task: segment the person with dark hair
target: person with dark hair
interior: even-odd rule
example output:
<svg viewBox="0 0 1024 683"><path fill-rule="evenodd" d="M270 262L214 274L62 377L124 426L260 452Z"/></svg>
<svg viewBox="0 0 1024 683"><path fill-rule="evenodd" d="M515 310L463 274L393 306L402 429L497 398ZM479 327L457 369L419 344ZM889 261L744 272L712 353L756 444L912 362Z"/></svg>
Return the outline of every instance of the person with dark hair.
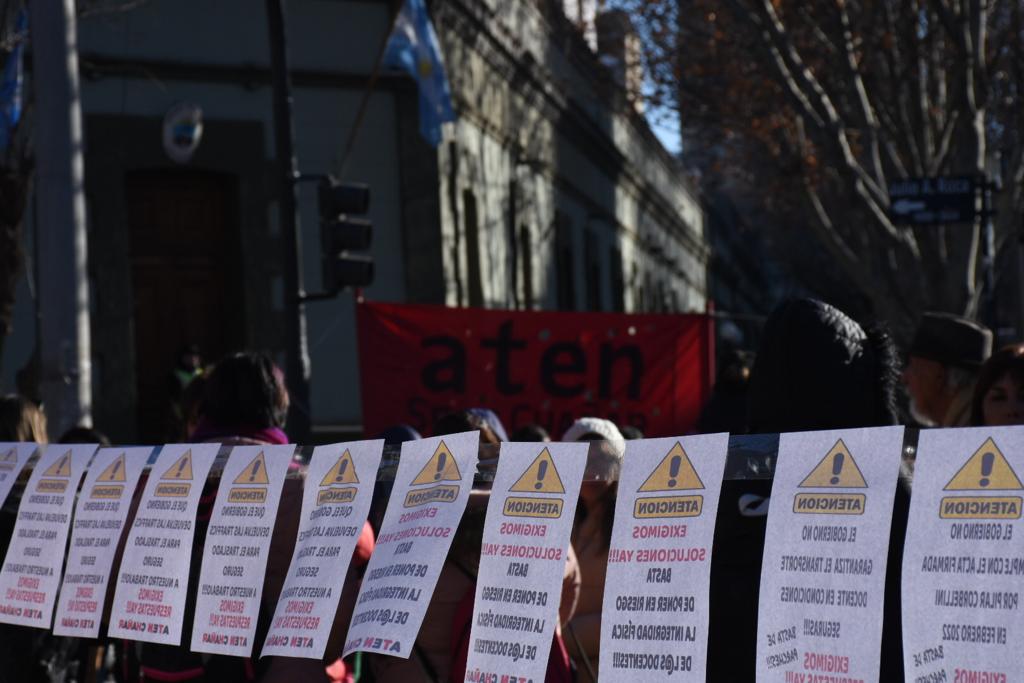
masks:
<svg viewBox="0 0 1024 683"><path fill-rule="evenodd" d="M787 302L775 309L766 322L761 346L751 374L748 416L751 433L769 433L893 425L898 423L896 395L899 377L897 352L890 335L877 329L867 331L837 308L817 300L800 299Z"/></svg>
<svg viewBox="0 0 1024 683"><path fill-rule="evenodd" d="M169 374L167 381L168 390L167 435L169 439L176 440L180 438L180 434L186 430L187 419L186 408L184 399L185 393L192 382L203 374L202 357L198 346L194 344L186 344L179 348L174 361L174 366Z"/></svg>
<svg viewBox="0 0 1024 683"><path fill-rule="evenodd" d="M200 420L191 438L194 442L215 441L227 444L287 444L289 439L283 430L287 416L289 399L282 372L265 353L241 352L226 356L216 364L207 378L200 413Z"/></svg>
<svg viewBox="0 0 1024 683"><path fill-rule="evenodd" d="M77 426L69 429L59 438L58 443L65 444L98 444L102 447L109 447L111 443L110 439L103 433L92 427Z"/></svg>
<svg viewBox="0 0 1024 683"><path fill-rule="evenodd" d="M644 437L643 431L639 428L633 425L620 425L619 430L622 436L626 440L636 440L643 439Z"/></svg>
<svg viewBox="0 0 1024 683"><path fill-rule="evenodd" d="M1003 348L992 355L980 370L972 400L970 424L976 426L1000 426L1024 424L1024 344L1015 344Z"/></svg>
<svg viewBox="0 0 1024 683"><path fill-rule="evenodd" d="M424 619L424 625L417 636L411 655L408 660L371 654L366 660L375 680L381 683L402 683L415 680L448 681L464 680L468 642L485 517L490 491L474 488L467 505L467 510L456 533L449 553L442 567ZM439 418L434 425L434 437L480 430L480 446L489 452L481 454L481 458L495 456L505 430L492 410L479 408L452 412ZM566 561L559 615L563 622L571 617L579 583L579 568L570 548Z"/></svg>
<svg viewBox="0 0 1024 683"><path fill-rule="evenodd" d="M265 353L247 351L231 354L221 359L205 377L197 424L188 441L195 442L216 442L226 446L287 444L290 440L283 430L289 403L283 375ZM279 673L282 665L275 657L252 661L223 656L202 657L186 648L145 643L141 650L141 664L146 677L162 680L246 680L245 669L255 667L264 675L273 666ZM283 486L262 589L260 628L264 625L274 609L288 570L301 510L302 488L300 478L288 477ZM185 608L187 622L194 614L196 588L207 524L210 519L220 480L214 475L205 484L197 515L193 559L188 580L190 587ZM365 525L353 558L353 565L365 564L373 547L372 529ZM347 581L359 583L355 572L350 570L339 610L352 610L356 590ZM301 466L294 460L290 465L289 473L297 474Z"/></svg>
<svg viewBox="0 0 1024 683"><path fill-rule="evenodd" d="M376 680L384 682L418 680L427 672L429 680L447 681L452 665L451 640L451 625L458 607L464 596L473 591L487 494L483 492L471 495L468 509L455 535L451 551L445 561L425 616L424 626L416 638L411 655L407 660L370 654L366 660ZM433 436L441 436L479 430L481 447L498 445L500 439L480 411L458 410L444 415L437 419L433 427Z"/></svg>
<svg viewBox="0 0 1024 683"><path fill-rule="evenodd" d="M206 378L199 407L198 423L188 440L192 442L216 442L227 446L287 444L289 439L282 429L289 402L281 373L266 354L248 351L231 354L218 361ZM217 678L233 681L248 664L234 658L216 656L204 658L182 646L178 647L146 643L141 648L141 665L146 676L164 680L206 680ZM297 526L301 500L301 488L286 481L282 491L278 514L280 518L271 543L264 585L265 597L279 594L291 555L284 550L294 543L294 531L291 539L285 539L280 531L284 526L293 529ZM196 536L192 551L193 559L188 580L190 588L185 608L187 622L194 615L195 593L206 529L220 482L219 478L211 477L204 486L196 521ZM263 609L269 601L263 600Z"/></svg>
<svg viewBox="0 0 1024 683"><path fill-rule="evenodd" d="M479 407L470 408L467 412L471 415L480 419L488 426L497 438L499 442L504 442L509 441L509 437L501 420L495 412L489 408Z"/></svg>
<svg viewBox="0 0 1024 683"><path fill-rule="evenodd" d="M13 681L29 681L34 683L52 680L54 674L67 675L77 670L77 648L71 639L56 638L50 633L8 624L0 624L0 656L5 664L2 679ZM35 442L41 448L48 443L46 417L40 405L21 395L11 394L0 397L0 442ZM9 544L14 528L16 509L8 507L9 514L0 515L0 543ZM13 502L8 498L8 506Z"/></svg>
<svg viewBox="0 0 1024 683"><path fill-rule="evenodd" d="M514 442L525 442L546 443L551 441L550 435L544 427L535 423L530 423L517 428L511 435L510 440Z"/></svg>
<svg viewBox="0 0 1024 683"><path fill-rule="evenodd" d="M198 428L201 420L209 369L193 378L185 388L181 398L180 409L180 422L176 425L177 431L174 440L181 441L192 441L194 434Z"/></svg>
<svg viewBox="0 0 1024 683"><path fill-rule="evenodd" d="M386 446L398 446L407 441L416 440L423 438L418 431L408 424L400 423L387 428L376 437L384 440Z"/></svg>
<svg viewBox="0 0 1024 683"><path fill-rule="evenodd" d="M910 398L911 416L923 426L957 427L969 425L971 401L979 369L992 353L992 334L989 329L970 319L946 313L924 313L910 347L907 362L902 377Z"/></svg>
<svg viewBox="0 0 1024 683"><path fill-rule="evenodd" d="M697 433L711 433L728 432L732 434L747 434L747 410L749 382L753 358L753 353L737 350L733 350L723 354L719 360L715 384L708 400L702 408L697 424Z"/></svg>
<svg viewBox="0 0 1024 683"><path fill-rule="evenodd" d="M750 378L748 416L750 432L757 434L897 425L898 356L890 336L881 329L865 329L839 309L818 300L802 299L783 302L768 318ZM747 681L755 679L757 620L760 575L771 481L761 480L725 480L721 493L712 557L711 582L711 611L709 628L708 681ZM887 621L883 649L883 680L899 680L888 676L902 673L898 613L898 580L900 573L902 534L894 528L888 567L892 581L886 588Z"/></svg>
<svg viewBox="0 0 1024 683"><path fill-rule="evenodd" d="M483 416L470 410L463 410L446 414L439 418L435 423L433 432L435 436L439 436L477 430L481 432L480 442L481 446L500 444L502 440L491 425Z"/></svg>

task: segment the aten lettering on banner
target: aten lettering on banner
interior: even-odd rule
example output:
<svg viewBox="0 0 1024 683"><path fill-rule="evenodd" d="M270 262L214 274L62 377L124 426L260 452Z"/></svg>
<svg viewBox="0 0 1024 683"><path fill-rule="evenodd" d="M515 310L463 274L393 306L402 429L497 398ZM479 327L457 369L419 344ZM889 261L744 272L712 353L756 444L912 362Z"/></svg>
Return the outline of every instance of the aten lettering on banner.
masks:
<svg viewBox="0 0 1024 683"><path fill-rule="evenodd" d="M489 405L510 430L527 423L540 423L552 433L562 433L579 414L596 415L653 432L687 431L693 427L710 390L710 319L703 315L650 315L478 310L428 306L364 303L357 308L364 428L370 434L400 420L425 431L455 404Z"/></svg>

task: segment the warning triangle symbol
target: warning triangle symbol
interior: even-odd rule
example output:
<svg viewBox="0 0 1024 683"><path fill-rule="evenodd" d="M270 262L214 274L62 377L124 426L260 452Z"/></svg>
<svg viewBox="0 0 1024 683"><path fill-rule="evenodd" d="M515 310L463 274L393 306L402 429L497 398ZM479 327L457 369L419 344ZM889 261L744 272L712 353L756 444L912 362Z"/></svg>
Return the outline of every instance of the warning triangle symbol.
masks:
<svg viewBox="0 0 1024 683"><path fill-rule="evenodd" d="M840 439L819 463L798 486L802 488L868 488L866 482L862 474L844 442Z"/></svg>
<svg viewBox="0 0 1024 683"><path fill-rule="evenodd" d="M191 461L192 458L190 449L188 450L164 473L161 479L166 480L191 480L193 479Z"/></svg>
<svg viewBox="0 0 1024 683"><path fill-rule="evenodd" d="M967 461L948 483L943 490L1020 490L1024 487L1012 468L992 438L988 438L984 443Z"/></svg>
<svg viewBox="0 0 1024 683"><path fill-rule="evenodd" d="M345 484L358 484L359 480L356 473L354 463L350 452L346 449L342 455L335 464L325 475L321 482L320 486L325 486Z"/></svg>
<svg viewBox="0 0 1024 683"><path fill-rule="evenodd" d="M125 482L125 454L123 453L109 465L104 470L97 478L96 482Z"/></svg>
<svg viewBox="0 0 1024 683"><path fill-rule="evenodd" d="M269 484L269 480L266 465L264 452L260 451L258 455L248 464L234 480L233 484L251 484L264 485Z"/></svg>
<svg viewBox="0 0 1024 683"><path fill-rule="evenodd" d="M71 451L69 450L58 460L54 463L44 472L44 476L53 477L71 477Z"/></svg>
<svg viewBox="0 0 1024 683"><path fill-rule="evenodd" d="M684 490L703 489L704 485L680 443L677 442L644 482L637 492L654 492Z"/></svg>
<svg viewBox="0 0 1024 683"><path fill-rule="evenodd" d="M16 450L12 448L2 455L0 455L0 469L13 469L17 463L17 455Z"/></svg>
<svg viewBox="0 0 1024 683"><path fill-rule="evenodd" d="M412 481L410 485L430 484L442 481L456 481L461 482L462 477L454 457L449 449L442 440L434 453L420 472Z"/></svg>
<svg viewBox="0 0 1024 683"><path fill-rule="evenodd" d="M548 449L544 448L521 476L508 491L515 492L548 493L565 493L564 487Z"/></svg>

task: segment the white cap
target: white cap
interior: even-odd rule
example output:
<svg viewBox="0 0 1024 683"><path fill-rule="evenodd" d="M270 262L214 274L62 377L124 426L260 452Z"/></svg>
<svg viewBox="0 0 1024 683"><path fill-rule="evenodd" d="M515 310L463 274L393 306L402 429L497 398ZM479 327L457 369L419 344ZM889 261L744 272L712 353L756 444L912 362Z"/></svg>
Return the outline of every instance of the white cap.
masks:
<svg viewBox="0 0 1024 683"><path fill-rule="evenodd" d="M625 439L616 425L612 421L594 417L584 417L576 420L563 435L562 441L577 441L583 436L590 434L595 434L612 443L620 453L625 447Z"/></svg>

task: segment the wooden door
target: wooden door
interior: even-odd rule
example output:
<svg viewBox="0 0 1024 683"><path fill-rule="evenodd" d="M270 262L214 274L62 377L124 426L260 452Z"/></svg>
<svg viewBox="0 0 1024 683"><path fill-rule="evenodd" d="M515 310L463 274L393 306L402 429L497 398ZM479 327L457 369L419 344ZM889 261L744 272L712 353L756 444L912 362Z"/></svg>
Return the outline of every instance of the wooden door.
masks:
<svg viewBox="0 0 1024 683"><path fill-rule="evenodd" d="M174 169L130 172L126 180L126 204L130 239L134 304L134 329L139 435L145 442L160 443L173 436L170 432L171 377L178 351L188 344L197 344L205 361L210 363L229 351L239 347L242 339L243 307L239 274L240 251L236 185L230 176L199 171Z"/></svg>

